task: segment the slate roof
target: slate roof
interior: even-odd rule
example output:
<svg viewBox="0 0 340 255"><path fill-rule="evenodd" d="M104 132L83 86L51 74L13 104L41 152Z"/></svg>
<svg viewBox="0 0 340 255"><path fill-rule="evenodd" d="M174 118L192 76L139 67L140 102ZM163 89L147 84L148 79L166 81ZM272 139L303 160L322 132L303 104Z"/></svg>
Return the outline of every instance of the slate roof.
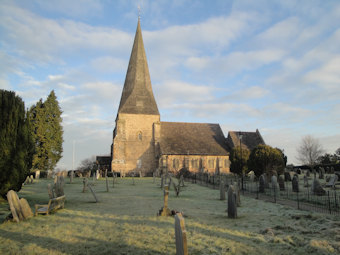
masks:
<svg viewBox="0 0 340 255"><path fill-rule="evenodd" d="M142 33L140 25L140 21L138 18L138 22L133 46L123 89L120 103L118 113L142 114L159 115L158 108L153 94L148 66L143 42Z"/></svg>
<svg viewBox="0 0 340 255"><path fill-rule="evenodd" d="M224 135L219 125L220 124L198 123L167 122L161 122L160 143L160 150L161 154L174 155L184 155L188 154L193 155L215 155L217 156L228 155L226 140Z"/></svg>
<svg viewBox="0 0 340 255"><path fill-rule="evenodd" d="M227 141L228 149L231 150L235 147L240 145L240 141L239 136L240 132L242 135L242 148L245 147L251 151L253 149L260 144L265 144L265 143L259 131L257 129L256 132L233 131L229 131L228 134Z"/></svg>

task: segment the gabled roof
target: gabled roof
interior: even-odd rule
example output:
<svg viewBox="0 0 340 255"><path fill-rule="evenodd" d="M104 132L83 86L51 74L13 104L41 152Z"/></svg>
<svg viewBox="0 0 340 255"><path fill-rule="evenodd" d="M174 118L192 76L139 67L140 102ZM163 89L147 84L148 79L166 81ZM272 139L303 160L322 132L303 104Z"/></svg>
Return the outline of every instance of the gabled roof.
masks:
<svg viewBox="0 0 340 255"><path fill-rule="evenodd" d="M230 150L231 150L235 147L240 146L240 133L242 136L242 141L241 139L242 147L242 148L245 147L251 151L253 149L257 146L261 144L265 144L265 143L259 131L257 129L256 132L233 131L228 132L227 142L229 149Z"/></svg>
<svg viewBox="0 0 340 255"><path fill-rule="evenodd" d="M138 18L138 22L135 37L125 81L118 112L119 113L142 114L159 115L158 108L153 94L147 60L145 52L140 24L140 20Z"/></svg>
<svg viewBox="0 0 340 255"><path fill-rule="evenodd" d="M225 137L219 125L220 124L196 123L166 122L160 122L161 131L160 134L160 150L161 154L174 155L184 155L188 154L193 155L215 155L217 156L228 155L225 139Z"/></svg>

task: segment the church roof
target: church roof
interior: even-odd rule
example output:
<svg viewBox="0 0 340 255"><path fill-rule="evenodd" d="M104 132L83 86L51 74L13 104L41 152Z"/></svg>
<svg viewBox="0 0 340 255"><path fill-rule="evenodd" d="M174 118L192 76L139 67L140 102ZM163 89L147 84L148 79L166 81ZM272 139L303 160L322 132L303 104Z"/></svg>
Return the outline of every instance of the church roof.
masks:
<svg viewBox="0 0 340 255"><path fill-rule="evenodd" d="M140 25L140 21L138 18L138 22L133 46L123 89L120 103L118 113L142 114L159 115L158 108L153 94L148 66L143 42L142 33Z"/></svg>
<svg viewBox="0 0 340 255"><path fill-rule="evenodd" d="M217 156L228 155L226 147L225 137L219 125L220 124L198 123L165 122L161 122L160 146L160 150L162 154L174 155L184 155L188 154L193 155L215 155Z"/></svg>
<svg viewBox="0 0 340 255"><path fill-rule="evenodd" d="M242 137L241 141L242 145L242 148L245 147L250 150L250 151L256 147L261 144L265 144L265 143L258 129L256 132L233 131L228 132L227 142L229 149L230 150L234 148L235 147L240 146L240 141L239 136L241 133Z"/></svg>

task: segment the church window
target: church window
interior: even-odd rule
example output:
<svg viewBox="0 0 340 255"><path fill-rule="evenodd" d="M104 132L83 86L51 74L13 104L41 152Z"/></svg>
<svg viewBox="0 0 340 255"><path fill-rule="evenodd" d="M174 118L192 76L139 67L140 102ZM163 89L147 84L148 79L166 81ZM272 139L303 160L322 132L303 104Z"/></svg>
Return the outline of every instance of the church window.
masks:
<svg viewBox="0 0 340 255"><path fill-rule="evenodd" d="M209 169L210 168L214 168L214 160L212 159L211 158L208 162Z"/></svg>
<svg viewBox="0 0 340 255"><path fill-rule="evenodd" d="M177 170L179 167L179 160L177 159L173 159L173 168Z"/></svg>

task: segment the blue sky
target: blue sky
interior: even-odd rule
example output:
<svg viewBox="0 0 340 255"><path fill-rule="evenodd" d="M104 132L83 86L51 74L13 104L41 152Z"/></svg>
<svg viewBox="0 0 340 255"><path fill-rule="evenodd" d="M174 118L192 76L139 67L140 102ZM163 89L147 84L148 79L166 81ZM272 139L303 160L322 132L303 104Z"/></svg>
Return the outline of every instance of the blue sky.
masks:
<svg viewBox="0 0 340 255"><path fill-rule="evenodd" d="M0 88L16 91L29 107L41 98L45 99L53 88L63 109L64 142L63 158L57 166L62 169L72 169L72 148L75 140L75 167L84 159L92 156L109 154L115 120L137 24L138 6L141 5L141 25L154 93L163 121L206 122L220 124L226 137L230 130L254 131L258 128L267 144L283 149L287 155L289 163L297 163L296 150L303 136L311 135L318 139L326 152L333 153L340 145L340 0L301 1L248 0L240 1L161 1L60 0L12 1L2 0L0 6Z"/></svg>

